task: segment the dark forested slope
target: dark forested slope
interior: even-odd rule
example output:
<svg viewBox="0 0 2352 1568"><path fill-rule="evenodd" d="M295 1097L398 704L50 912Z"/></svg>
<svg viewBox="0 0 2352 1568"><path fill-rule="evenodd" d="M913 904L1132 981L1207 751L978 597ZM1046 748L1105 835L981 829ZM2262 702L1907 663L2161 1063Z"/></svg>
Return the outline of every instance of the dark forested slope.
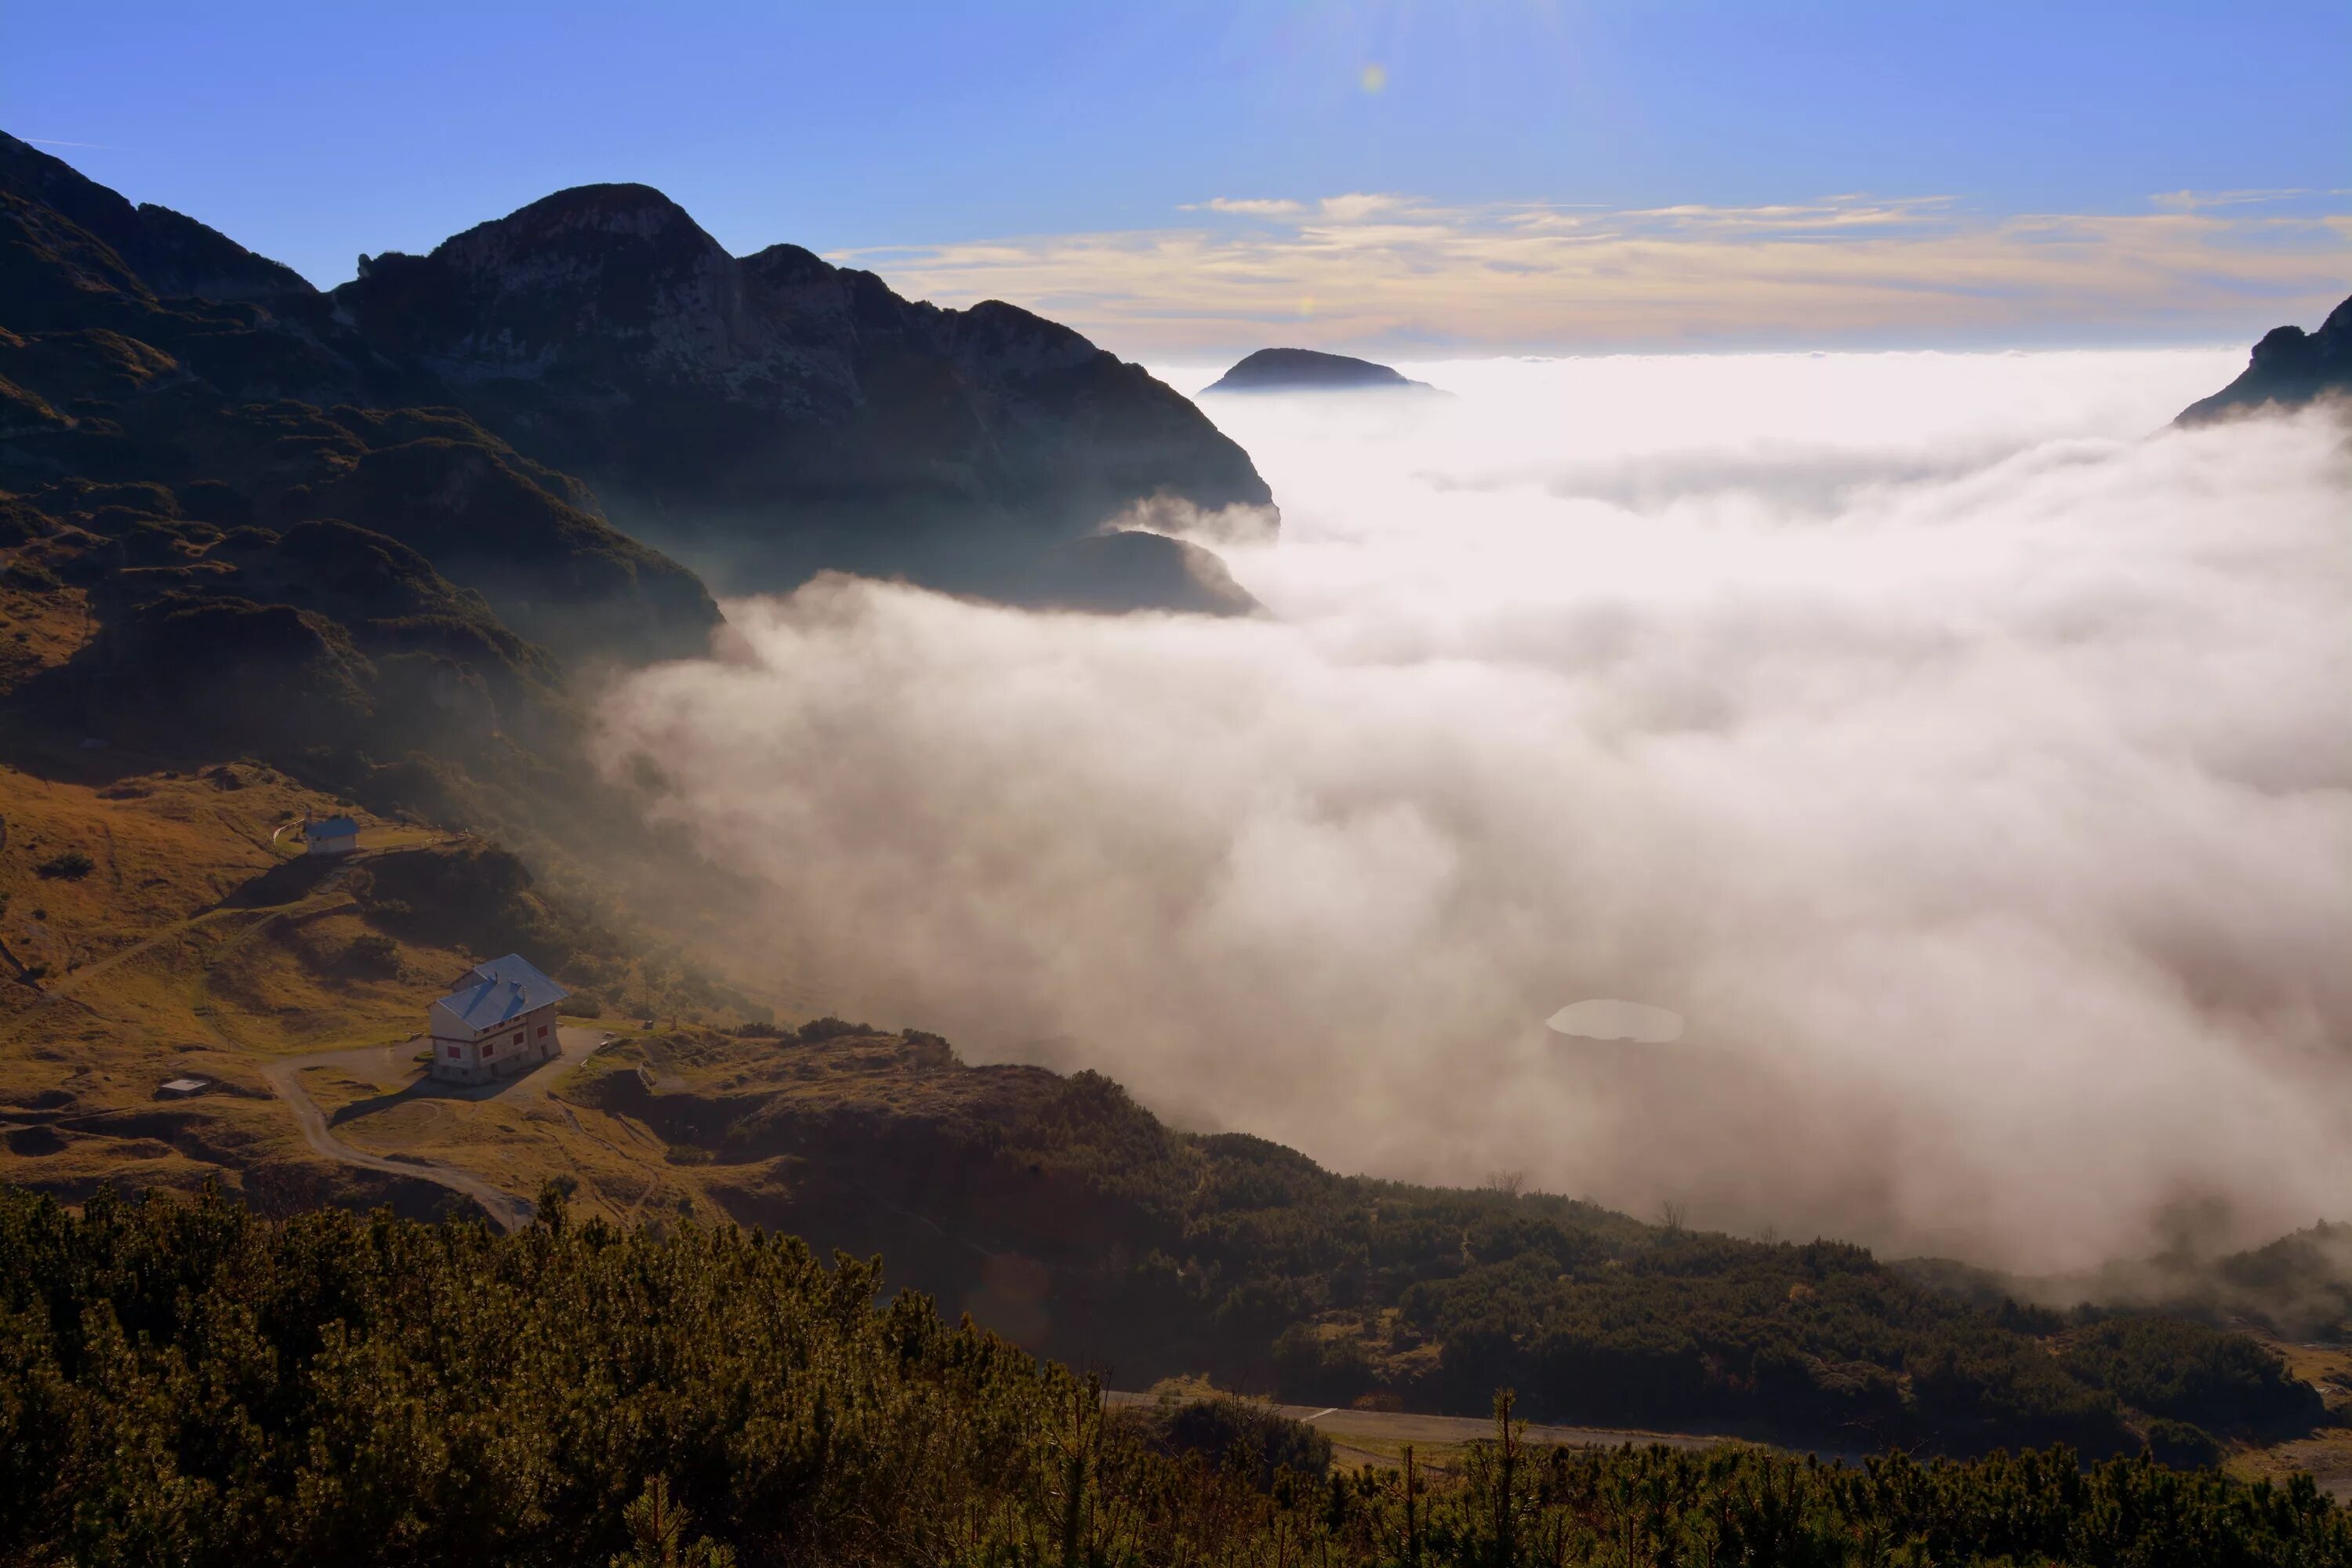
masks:
<svg viewBox="0 0 2352 1568"><path fill-rule="evenodd" d="M2069 1452L1958 1465L1891 1457L1853 1471L1754 1452L1531 1450L1507 1421L1455 1471L1320 1473L1328 1448L1209 1408L1145 1418L1105 1412L1094 1390L970 1324L952 1327L915 1294L876 1309L877 1270L846 1258L823 1268L798 1241L688 1226L669 1236L568 1223L554 1194L520 1235L322 1210L273 1225L224 1203L95 1199L81 1215L0 1188L0 1562L255 1565L281 1563L969 1564L1410 1563L1446 1568L1562 1564L2070 1562L2210 1568L2352 1563L2352 1521L2302 1477L2282 1489L2122 1459L2084 1473Z"/></svg>
<svg viewBox="0 0 2352 1568"><path fill-rule="evenodd" d="M1513 1384L1539 1419L1770 1431L1855 1448L1898 1443L1957 1452L2061 1440L2098 1453L2132 1450L2159 1418L2244 1436L2305 1428L2320 1415L2318 1395L2245 1339L2189 1323L2141 1331L2002 1305L1981 1309L1937 1295L1850 1246L1769 1244L1642 1224L1591 1205L1549 1195L1429 1188L1328 1173L1292 1150L1243 1134L1190 1135L1167 1127L1100 1075L960 1064L943 1041L822 1021L794 1034L683 1030L607 1053L581 1098L656 1131L729 1213L830 1246L884 1248L900 1279L1075 1363L1104 1366L1129 1386L1191 1371L1323 1404L1384 1396L1418 1408L1481 1409L1495 1386Z"/></svg>

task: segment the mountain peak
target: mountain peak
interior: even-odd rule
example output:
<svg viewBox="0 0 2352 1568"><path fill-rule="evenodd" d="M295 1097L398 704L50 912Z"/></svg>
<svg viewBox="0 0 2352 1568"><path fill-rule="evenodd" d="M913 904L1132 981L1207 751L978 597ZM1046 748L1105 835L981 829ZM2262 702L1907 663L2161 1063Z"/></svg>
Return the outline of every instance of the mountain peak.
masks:
<svg viewBox="0 0 2352 1568"><path fill-rule="evenodd" d="M683 208L656 188L637 184L597 184L560 190L501 217L482 223L445 241L432 252L433 260L464 271L498 268L552 252L604 267L621 258L654 254L695 260L725 255L721 247Z"/></svg>
<svg viewBox="0 0 2352 1568"><path fill-rule="evenodd" d="M362 259L358 278L333 291L338 310L381 346L415 356L439 374L457 379L539 378L566 367L608 387L620 365L662 365L666 374L690 374L732 363L742 353L741 310L734 260L683 209L652 186L610 183L569 188L461 232L422 257L394 253Z"/></svg>
<svg viewBox="0 0 2352 1568"><path fill-rule="evenodd" d="M549 195L484 227L504 227L551 235L581 228L605 235L626 235L647 238L672 229L685 229L702 236L702 231L682 206L654 187L636 183L601 183L566 188Z"/></svg>

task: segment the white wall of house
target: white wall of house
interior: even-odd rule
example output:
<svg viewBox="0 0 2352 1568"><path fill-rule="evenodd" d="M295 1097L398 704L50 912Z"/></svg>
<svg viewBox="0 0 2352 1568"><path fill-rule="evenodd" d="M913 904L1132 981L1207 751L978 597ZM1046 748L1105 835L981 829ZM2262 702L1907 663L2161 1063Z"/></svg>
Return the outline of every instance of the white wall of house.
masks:
<svg viewBox="0 0 2352 1568"><path fill-rule="evenodd" d="M432 1077L464 1082L486 1082L518 1072L561 1054L559 1026L555 1005L550 1004L501 1025L478 1033L458 1020L437 1002L431 1010Z"/></svg>

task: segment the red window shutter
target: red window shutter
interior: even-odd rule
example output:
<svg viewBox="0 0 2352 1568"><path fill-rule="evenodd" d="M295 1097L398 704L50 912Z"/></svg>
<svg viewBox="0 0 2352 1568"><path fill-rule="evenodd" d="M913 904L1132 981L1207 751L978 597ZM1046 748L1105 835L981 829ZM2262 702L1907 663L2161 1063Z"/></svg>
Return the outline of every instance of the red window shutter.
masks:
<svg viewBox="0 0 2352 1568"><path fill-rule="evenodd" d="M446 1055L450 1058L455 1058L460 1056L460 1049L457 1045L452 1045L447 1047Z"/></svg>
<svg viewBox="0 0 2352 1568"><path fill-rule="evenodd" d="M511 1044L522 1044L526 1037L524 1032L519 1031L514 1034Z"/></svg>
<svg viewBox="0 0 2352 1568"><path fill-rule="evenodd" d="M546 1037L549 1032L549 1027L545 1025L540 1025L537 1029L537 1037L542 1038Z"/></svg>

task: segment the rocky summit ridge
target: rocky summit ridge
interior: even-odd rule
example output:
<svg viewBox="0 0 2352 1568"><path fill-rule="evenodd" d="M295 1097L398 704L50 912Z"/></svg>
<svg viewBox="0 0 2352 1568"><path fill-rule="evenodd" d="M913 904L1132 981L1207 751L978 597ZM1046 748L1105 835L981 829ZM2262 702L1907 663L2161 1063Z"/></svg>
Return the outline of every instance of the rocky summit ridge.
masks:
<svg viewBox="0 0 2352 1568"><path fill-rule="evenodd" d="M999 300L954 310L901 298L878 277L782 244L736 258L662 194L639 184L569 189L453 237L426 256L379 255L331 295L336 317L393 359L439 377L460 405L538 458L587 479L625 529L697 564L727 590L783 588L824 568L891 575L1002 598L1030 597L1038 558L1139 501L1171 495L1209 510L1273 501L1247 456L1180 395L1069 329Z"/></svg>

